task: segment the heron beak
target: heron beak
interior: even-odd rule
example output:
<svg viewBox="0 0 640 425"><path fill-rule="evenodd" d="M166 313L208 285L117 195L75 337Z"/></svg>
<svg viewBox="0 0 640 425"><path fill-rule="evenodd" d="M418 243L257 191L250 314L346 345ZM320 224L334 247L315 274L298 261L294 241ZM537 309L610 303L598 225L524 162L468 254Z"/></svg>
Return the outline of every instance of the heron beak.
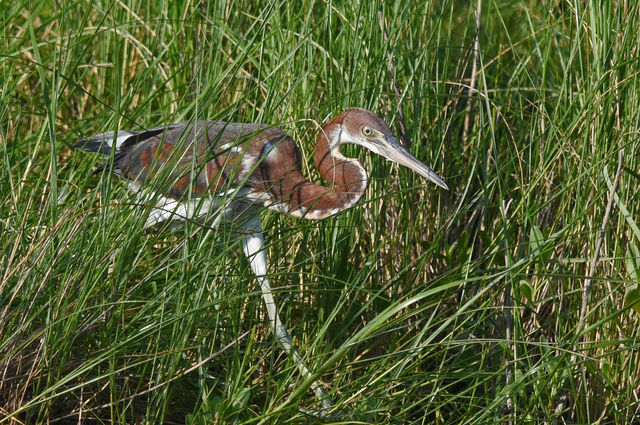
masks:
<svg viewBox="0 0 640 425"><path fill-rule="evenodd" d="M401 145L395 137L391 136L385 136L383 140L378 139L378 153L386 158L406 167L412 170L446 190L450 190L449 189L445 182L431 168L424 164L412 155L405 147Z"/></svg>

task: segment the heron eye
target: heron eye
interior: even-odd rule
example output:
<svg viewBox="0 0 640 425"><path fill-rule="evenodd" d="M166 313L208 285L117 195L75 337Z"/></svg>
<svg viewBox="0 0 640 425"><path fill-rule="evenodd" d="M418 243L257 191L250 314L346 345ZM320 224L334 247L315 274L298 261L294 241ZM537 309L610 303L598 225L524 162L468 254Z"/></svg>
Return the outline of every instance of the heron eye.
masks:
<svg viewBox="0 0 640 425"><path fill-rule="evenodd" d="M362 129L362 133L366 136L370 136L374 133L373 132L369 127L363 126Z"/></svg>

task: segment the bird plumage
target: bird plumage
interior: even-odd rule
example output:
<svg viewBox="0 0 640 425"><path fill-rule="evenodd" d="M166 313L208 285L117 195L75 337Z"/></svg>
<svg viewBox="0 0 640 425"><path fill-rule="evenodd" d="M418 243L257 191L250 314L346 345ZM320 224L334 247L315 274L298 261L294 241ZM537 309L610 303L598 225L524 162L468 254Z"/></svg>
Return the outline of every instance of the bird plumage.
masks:
<svg viewBox="0 0 640 425"><path fill-rule="evenodd" d="M303 175L300 150L292 139L278 128L259 124L248 124L211 121L181 122L144 131L124 131L104 133L78 142L75 146L85 150L108 154L115 149L112 172L130 181L135 188L151 186L168 201L186 201L187 197L200 197L225 194L241 185L246 189L243 194L245 202L274 210L300 218L319 219L328 217L353 206L366 190L367 176L359 160L343 157L335 140L338 132L358 129L343 128L346 113L358 114L378 118L373 122L385 132L391 133L385 123L369 111L354 109L347 111L325 126L318 136L315 157L316 165L321 175L331 184L327 187L313 183Z"/></svg>
<svg viewBox="0 0 640 425"><path fill-rule="evenodd" d="M74 146L85 150L113 155L113 161L99 167L97 172L109 167L111 171L124 178L143 200L154 202L144 227L168 220L183 220L205 216L233 220L244 215L246 220L239 224L243 229L243 249L258 280L274 334L284 350L292 353L296 365L326 410L333 406L321 385L312 380L312 375L279 318L267 274L267 262L262 231L257 213L264 207L300 218L323 219L355 206L367 188L367 174L360 161L342 155L339 148L346 143L356 144L410 168L446 190L446 184L439 176L400 145L384 121L367 109L353 108L345 111L323 127L317 138L314 159L318 172L329 185L325 186L311 182L302 172L301 153L294 141L278 128L256 123L232 123L212 121L181 122L141 131L128 130L105 133L82 140Z"/></svg>

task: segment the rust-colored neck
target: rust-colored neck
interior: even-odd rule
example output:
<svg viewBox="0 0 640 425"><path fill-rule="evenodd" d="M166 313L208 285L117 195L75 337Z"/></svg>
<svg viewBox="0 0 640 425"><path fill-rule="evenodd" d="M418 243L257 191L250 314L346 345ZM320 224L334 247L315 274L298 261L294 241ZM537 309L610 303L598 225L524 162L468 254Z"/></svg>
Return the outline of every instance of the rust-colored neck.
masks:
<svg viewBox="0 0 640 425"><path fill-rule="evenodd" d="M347 158L340 154L338 141L330 139L339 137L339 133L342 129L343 114L324 126L317 138L315 154L315 163L321 177L330 183L329 187L316 184L308 180L300 171L298 167L294 170L285 166L281 178L279 171L272 175L277 168L276 164L267 164L263 171L265 175L260 179L265 182L271 182L268 186L268 191L272 193L273 197L270 202L274 209L296 216L312 220L325 218L334 215L355 205L365 192L367 185L367 177L364 168L357 159ZM283 152L283 157L288 156ZM278 181L277 185L272 183Z"/></svg>
<svg viewBox="0 0 640 425"><path fill-rule="evenodd" d="M332 187L325 187L311 183L303 185L300 189L300 198L309 211L304 215L311 219L327 217L350 208L356 204L367 189L367 177L366 172L359 160L351 158L347 158L340 154L337 140L330 140L337 137L340 131L343 114L325 125L317 137L315 153L314 157L316 166L321 177L329 183Z"/></svg>
<svg viewBox="0 0 640 425"><path fill-rule="evenodd" d="M317 138L314 158L317 169L322 178L331 184L334 189L341 192L357 193L361 196L366 189L367 183L367 179L366 172L359 160L345 157L339 152L339 147L333 147L331 145L338 142L329 139L333 137L337 138L340 130L339 117L324 126Z"/></svg>

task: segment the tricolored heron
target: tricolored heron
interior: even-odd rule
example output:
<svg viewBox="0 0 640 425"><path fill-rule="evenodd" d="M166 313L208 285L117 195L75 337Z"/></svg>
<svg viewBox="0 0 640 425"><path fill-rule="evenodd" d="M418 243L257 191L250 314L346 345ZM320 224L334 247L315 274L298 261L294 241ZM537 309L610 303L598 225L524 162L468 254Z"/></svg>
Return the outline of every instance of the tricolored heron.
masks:
<svg viewBox="0 0 640 425"><path fill-rule="evenodd" d="M212 121L184 122L160 126L149 130L108 132L82 140L74 146L89 151L109 154L115 149L113 162L98 169L109 167L111 171L129 181L131 188L156 203L145 222L145 228L167 220L220 219L231 221L245 220L240 225L244 231L242 241L243 250L260 285L273 332L277 341L286 352L291 353L300 372L307 379L312 374L292 342L290 334L280 320L267 274L267 264L259 212L265 207L291 216L313 220L327 218L354 206L364 194L368 183L366 171L359 160L345 157L340 152L341 146L347 143L359 145L411 169L444 189L449 189L444 181L430 168L421 162L399 143L383 120L366 109L355 108L347 110L324 126L316 140L315 163L320 175L329 183L330 187L314 184L301 173L301 152L293 140L279 129L256 123L232 123ZM331 402L320 383L313 382L311 387L325 409L331 408Z"/></svg>

